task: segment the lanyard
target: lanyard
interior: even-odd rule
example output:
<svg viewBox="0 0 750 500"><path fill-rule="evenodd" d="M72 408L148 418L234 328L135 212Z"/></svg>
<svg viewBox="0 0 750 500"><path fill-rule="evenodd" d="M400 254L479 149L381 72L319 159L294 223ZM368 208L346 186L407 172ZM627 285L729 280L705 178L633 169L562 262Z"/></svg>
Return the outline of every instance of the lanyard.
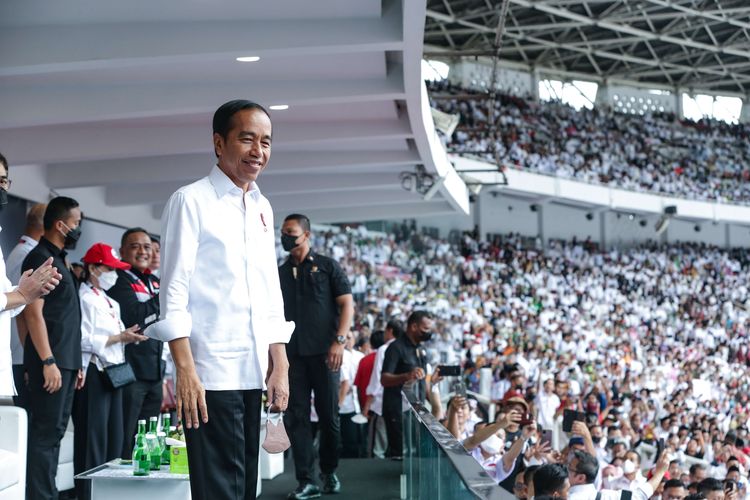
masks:
<svg viewBox="0 0 750 500"><path fill-rule="evenodd" d="M87 283L87 284L96 295L99 296L103 297L106 301L109 307L110 311L110 315L114 318L116 318L116 314L115 313L114 308L110 300L106 294L100 294L97 288L92 285L91 283Z"/></svg>

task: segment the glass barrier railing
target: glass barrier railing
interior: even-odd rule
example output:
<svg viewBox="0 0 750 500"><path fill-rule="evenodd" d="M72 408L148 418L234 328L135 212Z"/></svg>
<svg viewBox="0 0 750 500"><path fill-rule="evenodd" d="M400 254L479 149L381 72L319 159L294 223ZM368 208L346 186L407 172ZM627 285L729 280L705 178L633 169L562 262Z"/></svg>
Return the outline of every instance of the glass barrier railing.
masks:
<svg viewBox="0 0 750 500"><path fill-rule="evenodd" d="M467 452L463 447L438 420L434 418L429 409L419 404L410 403L410 407L403 415L403 441L404 439L402 498L438 500L443 499L458 500L471 499L504 500L515 500L514 496L498 485Z"/></svg>

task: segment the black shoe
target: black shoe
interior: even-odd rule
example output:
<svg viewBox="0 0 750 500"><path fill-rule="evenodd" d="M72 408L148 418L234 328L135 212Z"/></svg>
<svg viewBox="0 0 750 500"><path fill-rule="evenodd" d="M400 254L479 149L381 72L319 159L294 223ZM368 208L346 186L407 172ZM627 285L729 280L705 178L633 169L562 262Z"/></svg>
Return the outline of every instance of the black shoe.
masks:
<svg viewBox="0 0 750 500"><path fill-rule="evenodd" d="M306 484L300 484L296 490L290 493L287 497L287 499L292 500L303 500L317 498L321 497L321 492L318 486L312 483L308 483Z"/></svg>
<svg viewBox="0 0 750 500"><path fill-rule="evenodd" d="M341 484L337 477L335 473L328 474L322 473L320 476L323 483L322 492L328 494L335 493L339 493L341 488Z"/></svg>

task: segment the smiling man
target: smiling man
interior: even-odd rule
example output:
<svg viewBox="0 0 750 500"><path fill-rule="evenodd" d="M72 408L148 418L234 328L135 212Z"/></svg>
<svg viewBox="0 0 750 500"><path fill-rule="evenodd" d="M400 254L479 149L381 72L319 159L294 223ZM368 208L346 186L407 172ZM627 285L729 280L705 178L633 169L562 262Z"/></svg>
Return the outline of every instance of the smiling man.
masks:
<svg viewBox="0 0 750 500"><path fill-rule="evenodd" d="M286 409L289 394L288 369L285 347L295 325L285 321L283 301L277 272L272 208L255 181L267 165L271 153L272 127L269 115L262 106L245 99L225 103L216 111L213 121L213 140L217 163L207 177L180 189L170 197L163 216L161 273L162 279L161 320L145 333L169 344L177 372L177 410L184 424L189 460L192 499L254 499L256 495L262 388L267 384L269 402L282 411Z"/></svg>
<svg viewBox="0 0 750 500"><path fill-rule="evenodd" d="M120 249L121 259L132 267L128 270L118 270L118 279L114 286L105 292L119 304L123 323L128 328L138 325L141 329L157 320L159 313L159 280L149 269L152 257L152 244L150 236L145 229L138 227L127 229L122 235ZM163 342L150 339L144 342L128 344L125 348L126 359L133 369L137 380L123 389L123 415L124 435L122 455L125 459L131 457L138 420L158 415L160 411L162 399L162 381L166 364L162 361Z"/></svg>

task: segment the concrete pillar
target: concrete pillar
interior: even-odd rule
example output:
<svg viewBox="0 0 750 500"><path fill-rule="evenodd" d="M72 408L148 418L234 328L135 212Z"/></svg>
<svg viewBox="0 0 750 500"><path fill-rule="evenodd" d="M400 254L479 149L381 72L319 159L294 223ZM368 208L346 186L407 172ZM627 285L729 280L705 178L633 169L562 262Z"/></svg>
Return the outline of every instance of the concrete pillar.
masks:
<svg viewBox="0 0 750 500"><path fill-rule="evenodd" d="M539 70L535 68L529 72L533 99L537 102L539 101Z"/></svg>
<svg viewBox="0 0 750 500"><path fill-rule="evenodd" d="M600 238L599 238L601 250L608 250L607 239L607 234L606 227L607 229L606 216L607 212L602 210L599 214L600 230Z"/></svg>
<svg viewBox="0 0 750 500"><path fill-rule="evenodd" d="M727 250L731 248L731 235L730 226L729 222L724 224L725 234L725 247Z"/></svg>
<svg viewBox="0 0 750 500"><path fill-rule="evenodd" d="M597 93L595 99L595 107L599 108L602 107L611 107L612 105L610 99L609 90L609 86L606 80L598 85Z"/></svg>
<svg viewBox="0 0 750 500"><path fill-rule="evenodd" d="M750 123L750 93L743 99L743 103L740 115L739 122L742 123Z"/></svg>
<svg viewBox="0 0 750 500"><path fill-rule="evenodd" d="M684 114L682 98L683 89L676 87L674 90L675 107L675 111L679 120L684 119Z"/></svg>
<svg viewBox="0 0 750 500"><path fill-rule="evenodd" d="M538 229L537 233L540 239L542 244L542 248L547 248L548 244L545 237L544 224L544 216L545 206L541 203L537 203L537 221Z"/></svg>
<svg viewBox="0 0 750 500"><path fill-rule="evenodd" d="M484 397L490 399L491 395L491 390L493 379L492 368L488 367L484 367L480 369L480 374L479 393Z"/></svg>

